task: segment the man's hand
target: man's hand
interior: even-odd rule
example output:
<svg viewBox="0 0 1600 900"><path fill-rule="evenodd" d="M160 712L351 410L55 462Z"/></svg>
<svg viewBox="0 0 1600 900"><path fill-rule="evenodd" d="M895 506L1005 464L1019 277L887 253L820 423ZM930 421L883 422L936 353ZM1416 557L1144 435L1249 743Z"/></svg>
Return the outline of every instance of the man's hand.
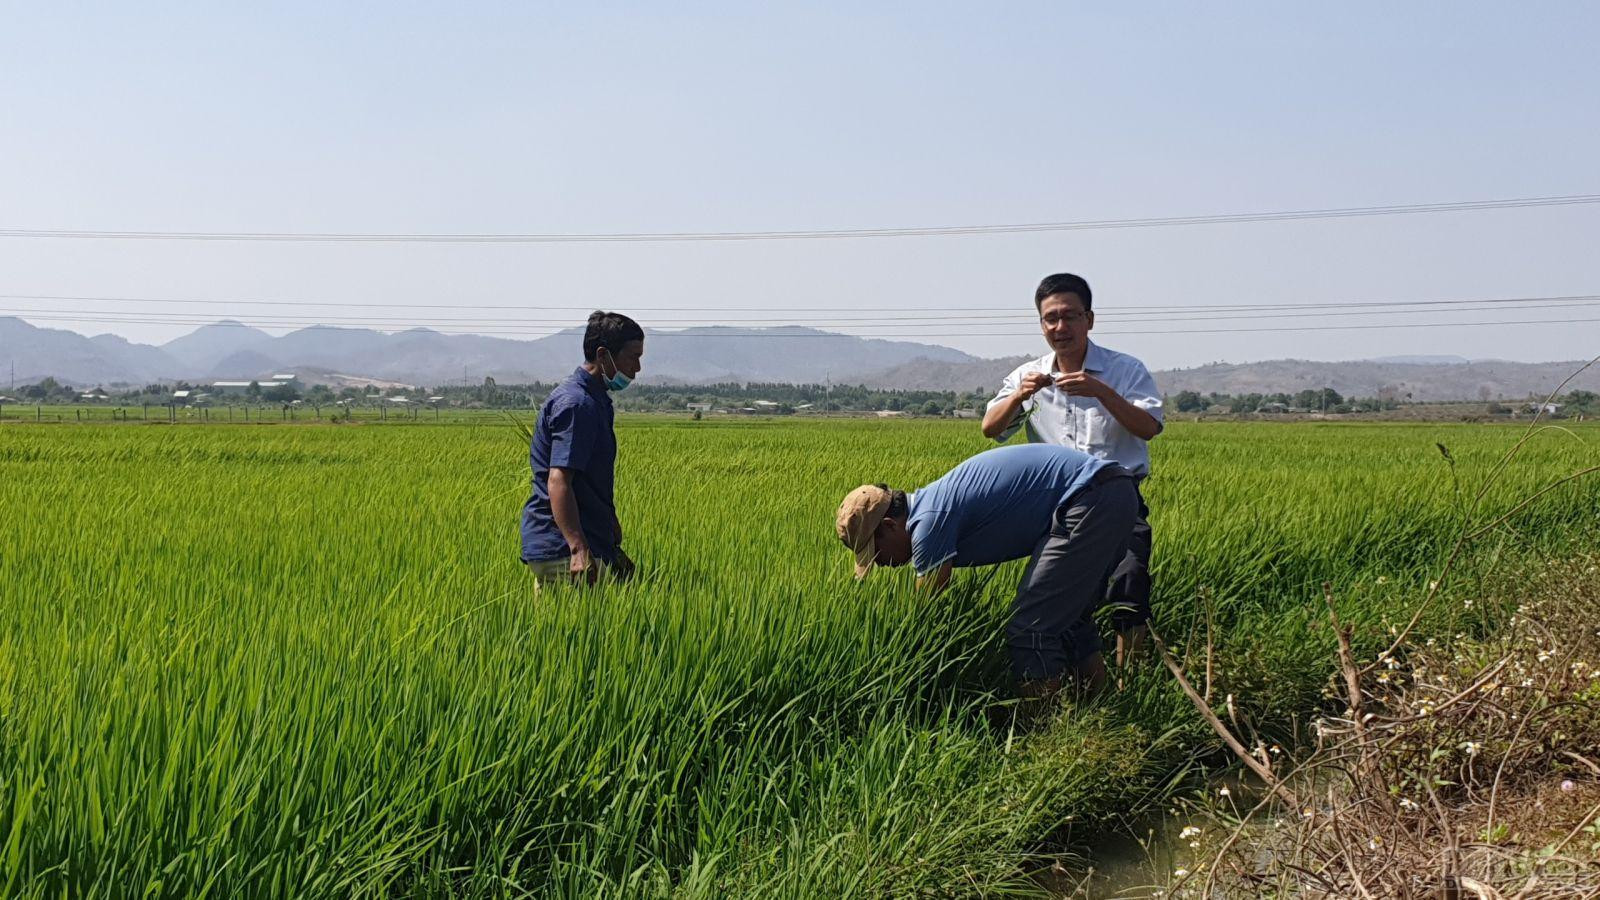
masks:
<svg viewBox="0 0 1600 900"><path fill-rule="evenodd" d="M1084 372L1080 371L1071 373L1063 373L1055 378L1055 384L1072 396L1078 396L1091 397L1103 400L1111 391L1106 383Z"/></svg>
<svg viewBox="0 0 1600 900"><path fill-rule="evenodd" d="M946 562L937 569L924 576L917 577L917 589L924 591L930 596L937 596L945 590L950 581L953 568L953 562Z"/></svg>
<svg viewBox="0 0 1600 900"><path fill-rule="evenodd" d="M984 414L982 425L983 434L988 438L1000 440L1017 419L1024 403L1040 390L1052 384L1052 380L1049 374L1036 372L1023 376L1019 381L1018 387L991 404Z"/></svg>
<svg viewBox="0 0 1600 900"><path fill-rule="evenodd" d="M569 559L569 574L575 583L593 585L597 583L599 574L597 565L591 556L588 547L571 548Z"/></svg>
<svg viewBox="0 0 1600 900"><path fill-rule="evenodd" d="M1051 376L1047 373L1036 372L1026 375L1021 379L1018 389L1014 392L1020 399L1025 400L1030 398L1040 390L1052 384Z"/></svg>

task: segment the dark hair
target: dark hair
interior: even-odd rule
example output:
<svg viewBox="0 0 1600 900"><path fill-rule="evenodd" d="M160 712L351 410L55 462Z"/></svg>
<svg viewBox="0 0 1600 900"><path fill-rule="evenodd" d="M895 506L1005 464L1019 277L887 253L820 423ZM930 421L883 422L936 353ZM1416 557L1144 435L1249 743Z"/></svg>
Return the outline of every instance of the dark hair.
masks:
<svg viewBox="0 0 1600 900"><path fill-rule="evenodd" d="M1073 294L1080 297L1085 312L1092 311L1092 292L1087 281L1081 277L1070 273L1059 273L1047 276L1040 283L1035 293L1036 309L1041 308L1043 300L1055 294Z"/></svg>
<svg viewBox="0 0 1600 900"><path fill-rule="evenodd" d="M604 347L612 355L617 354L629 341L644 340L644 331L634 320L620 313L596 310L589 316L583 341L583 353L586 362L594 362L598 348Z"/></svg>
<svg viewBox="0 0 1600 900"><path fill-rule="evenodd" d="M874 485L881 489L889 491L891 496L890 504L885 513L885 518L905 519L909 513L909 506L905 491L891 489L885 484Z"/></svg>

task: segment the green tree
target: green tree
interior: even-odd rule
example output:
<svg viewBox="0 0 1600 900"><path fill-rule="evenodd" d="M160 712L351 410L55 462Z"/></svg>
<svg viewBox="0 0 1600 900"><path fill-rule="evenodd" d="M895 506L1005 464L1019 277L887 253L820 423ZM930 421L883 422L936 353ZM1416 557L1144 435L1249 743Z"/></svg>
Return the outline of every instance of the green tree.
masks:
<svg viewBox="0 0 1600 900"><path fill-rule="evenodd" d="M1200 412L1205 410L1209 404L1208 400L1197 392L1189 390L1179 392L1172 400L1175 409L1180 412Z"/></svg>
<svg viewBox="0 0 1600 900"><path fill-rule="evenodd" d="M288 403L300 399L299 391L291 384L281 384L258 392L260 397L266 401L278 403Z"/></svg>

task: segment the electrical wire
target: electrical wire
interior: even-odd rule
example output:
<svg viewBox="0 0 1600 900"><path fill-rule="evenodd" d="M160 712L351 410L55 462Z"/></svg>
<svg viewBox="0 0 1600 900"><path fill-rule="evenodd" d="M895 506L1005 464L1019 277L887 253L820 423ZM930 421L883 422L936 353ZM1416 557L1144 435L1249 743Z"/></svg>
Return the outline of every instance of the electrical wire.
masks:
<svg viewBox="0 0 1600 900"><path fill-rule="evenodd" d="M1408 204L1177 216L1006 224L770 231L567 233L408 233L129 231L77 229L0 228L1 238L333 243L446 243L479 244L726 242L788 240L819 240L1033 233L1251 223L1571 206L1600 203L1600 194L1565 195Z"/></svg>
<svg viewBox="0 0 1600 900"><path fill-rule="evenodd" d="M1465 311L1475 307L1510 306L1529 308L1586 304L1600 299L1600 294L1525 297L1383 301L1336 301L1332 302L1145 306L1119 304L1097 314L1097 321L1119 321L1125 318L1160 319L1273 317L1276 311L1291 311L1291 316L1312 316L1314 310L1334 310L1330 315L1448 311ZM671 327L687 327L734 324L815 324L819 327L857 323L909 322L913 323L1010 322L1031 324L1038 320L1034 313L944 309L904 316L905 306L880 308L892 314L859 316L805 316L757 317L722 315L727 312L774 312L771 308L735 308L687 307L665 308L648 313L650 324ZM81 302L148 303L213 306L230 305L465 310L514 310L524 312L585 310L591 307L549 307L518 305L427 304L243 299L184 299L65 295L0 294L0 300L19 302ZM314 314L322 320L366 322L412 322L391 317ZM421 317L427 321L450 322L505 323L507 319ZM808 312L873 312L873 307L808 308ZM162 316L200 316L199 311L165 313L143 310L133 315ZM718 313L716 316L682 319L671 314L693 311ZM236 319L262 318L251 313L203 313ZM113 310L83 310L122 315ZM1232 313L1247 313L1243 316L1225 316Z"/></svg>
<svg viewBox="0 0 1600 900"><path fill-rule="evenodd" d="M1096 332L1102 335L1216 334L1461 327L1520 325L1558 325L1600 322L1600 318L1568 318L1458 322L1406 322L1354 325L1322 324L1299 326L1247 328L1192 328L1145 330L1116 329ZM854 334L817 330L778 332L763 329L730 327L691 335L695 337L730 338L829 338L852 337L871 339L902 339L923 340L933 337L1006 337L1027 334L1026 330L1020 327L1003 331L974 331L970 329L947 332ZM207 320L147 319L132 317L113 318L63 315L29 315L28 319L80 323L187 325L229 327L297 327L293 324L221 322ZM487 337L547 337L564 333L577 333L573 328L516 329L510 328L488 331L479 329L433 328L424 330L446 335L465 335ZM652 331L656 336L680 336L675 331ZM319 326L330 329L359 330L345 326Z"/></svg>

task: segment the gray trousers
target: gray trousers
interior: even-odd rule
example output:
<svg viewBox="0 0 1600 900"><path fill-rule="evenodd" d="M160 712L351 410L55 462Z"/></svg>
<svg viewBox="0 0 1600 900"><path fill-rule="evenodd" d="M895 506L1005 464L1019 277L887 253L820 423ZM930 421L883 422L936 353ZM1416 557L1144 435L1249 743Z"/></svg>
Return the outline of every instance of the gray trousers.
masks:
<svg viewBox="0 0 1600 900"><path fill-rule="evenodd" d="M1111 572L1125 556L1140 504L1133 477L1119 469L1098 474L1097 481L1074 493L1056 509L1050 530L1040 538L1019 584L1006 634L1014 673L1021 681L1056 677L1100 651L1100 634L1092 616L1104 599Z"/></svg>
<svg viewBox="0 0 1600 900"><path fill-rule="evenodd" d="M1148 510L1140 491L1138 514L1131 533L1128 547L1125 554L1113 572L1106 594L1106 604L1112 609L1111 620L1116 631L1120 633L1149 622L1152 617L1150 600L1151 590L1151 577L1149 571L1152 543L1152 532L1148 519Z"/></svg>

